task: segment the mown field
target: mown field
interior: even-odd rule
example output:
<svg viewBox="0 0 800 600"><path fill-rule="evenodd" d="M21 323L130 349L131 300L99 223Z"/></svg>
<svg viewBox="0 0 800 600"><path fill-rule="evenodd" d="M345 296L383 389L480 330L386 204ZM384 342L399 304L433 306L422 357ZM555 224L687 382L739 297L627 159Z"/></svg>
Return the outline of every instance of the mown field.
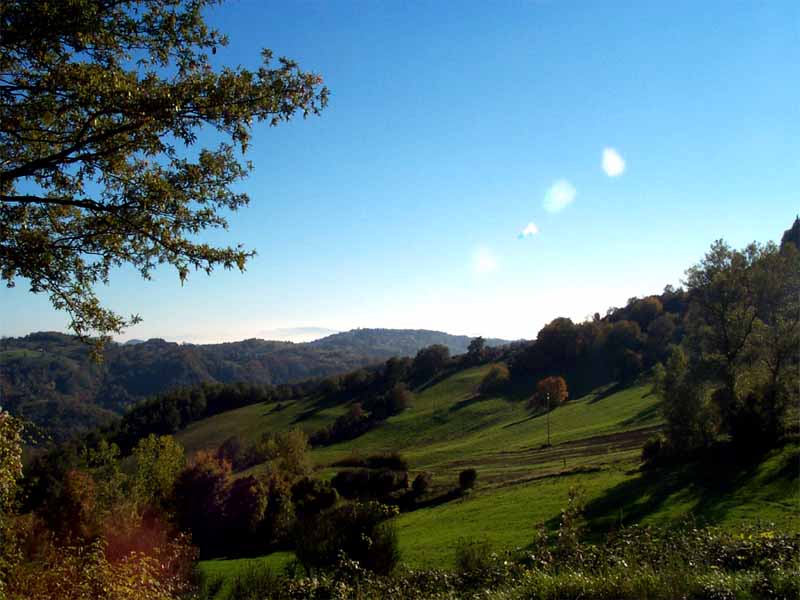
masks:
<svg viewBox="0 0 800 600"><path fill-rule="evenodd" d="M400 515L396 520L403 562L409 567L450 567L459 538L488 540L498 551L527 546L538 522L554 527L571 486L582 489L591 533L598 536L623 523L662 523L691 515L703 522L724 525L759 519L775 522L781 529L800 530L800 445L790 445L732 468L723 459L650 472L638 469L642 443L662 425L657 402L646 381L621 389L604 389L564 404L547 415L533 414L525 406L532 389L519 388L503 396L481 397L474 392L488 366L461 371L417 393L411 408L355 440L313 450L318 476L331 476L336 470L331 463L354 454L365 456L379 452L399 451L409 460L412 475L422 471L431 472L436 490L455 488L459 471L472 466L479 472L476 488L463 498ZM177 437L190 450L216 445L233 433L250 440L265 432L297 426L310 432L335 419L346 407L320 406L311 401L284 404L278 411L271 405L248 406L195 424ZM281 569L292 557L282 552L269 558L205 561L201 567L207 574L232 574L259 564ZM549 419L551 446L546 446Z"/></svg>

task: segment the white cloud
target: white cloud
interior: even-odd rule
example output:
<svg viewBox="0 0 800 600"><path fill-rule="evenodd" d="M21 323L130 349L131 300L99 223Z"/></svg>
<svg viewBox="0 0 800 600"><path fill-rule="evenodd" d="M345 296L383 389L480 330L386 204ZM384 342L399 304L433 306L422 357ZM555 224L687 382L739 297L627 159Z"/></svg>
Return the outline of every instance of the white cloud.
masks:
<svg viewBox="0 0 800 600"><path fill-rule="evenodd" d="M522 230L523 231L519 234L519 238L533 237L535 235L539 233L539 228L535 223L531 222Z"/></svg>
<svg viewBox="0 0 800 600"><path fill-rule="evenodd" d="M480 248L473 254L473 268L476 273L481 274L488 273L496 269L497 265L497 261L488 248Z"/></svg>
<svg viewBox="0 0 800 600"><path fill-rule="evenodd" d="M610 147L608 148L604 148L602 155L602 167L607 176L614 177L621 175L625 171L626 165L625 161L615 149Z"/></svg>
<svg viewBox="0 0 800 600"><path fill-rule="evenodd" d="M554 213L559 212L569 205L574 201L577 194L575 187L571 185L569 181L561 179L553 183L546 193L543 204L544 208L549 212Z"/></svg>

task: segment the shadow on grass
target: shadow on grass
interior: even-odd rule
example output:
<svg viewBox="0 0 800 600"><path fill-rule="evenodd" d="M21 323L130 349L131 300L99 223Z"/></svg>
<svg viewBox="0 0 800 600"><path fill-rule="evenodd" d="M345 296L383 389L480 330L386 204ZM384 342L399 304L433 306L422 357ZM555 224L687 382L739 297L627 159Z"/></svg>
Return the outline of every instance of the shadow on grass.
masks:
<svg viewBox="0 0 800 600"><path fill-rule="evenodd" d="M764 479L766 483L774 485L781 485L787 494L793 494L796 498L800 497L800 447L783 457L779 468L770 474Z"/></svg>
<svg viewBox="0 0 800 600"><path fill-rule="evenodd" d="M502 426L503 429L506 429L518 426L523 424L538 417L546 415L548 411L542 407L535 407L530 414L525 417L521 419L507 424ZM555 410L556 406L550 409Z"/></svg>
<svg viewBox="0 0 800 600"><path fill-rule="evenodd" d="M595 534L604 533L623 524L633 524L662 509L667 508L672 501L690 505L689 511L700 523L713 524L721 521L732 507L731 495L752 480L766 456L762 453L751 453L744 455L729 445L721 445L710 450L699 459L687 464L660 467L641 471L637 477L620 483L586 505L586 515L590 531ZM799 476L796 463L789 462L769 478L791 481Z"/></svg>
<svg viewBox="0 0 800 600"><path fill-rule="evenodd" d="M414 505L413 510L436 507L451 501L464 497L464 492L458 488L453 488L453 489L423 501L418 502Z"/></svg>
<svg viewBox="0 0 800 600"><path fill-rule="evenodd" d="M588 401L588 404L593 404L621 391L630 386L630 382L615 382L604 387Z"/></svg>
<svg viewBox="0 0 800 600"><path fill-rule="evenodd" d="M273 405L270 409L263 412L261 416L266 416L280 412L286 409L289 403L282 403L278 402Z"/></svg>
<svg viewBox="0 0 800 600"><path fill-rule="evenodd" d="M623 427L643 425L652 421L658 416L660 409L660 404L655 404L642 410L636 414L622 422Z"/></svg>
<svg viewBox="0 0 800 600"><path fill-rule="evenodd" d="M456 403L449 408L449 412L456 412L476 403L489 398L491 396L484 396L478 393L479 394L474 394Z"/></svg>
<svg viewBox="0 0 800 600"><path fill-rule="evenodd" d="M352 399L348 398L343 399L335 396L322 396L311 406L293 419L292 424L296 424L311 418L324 409L343 404L349 403Z"/></svg>
<svg viewBox="0 0 800 600"><path fill-rule="evenodd" d="M462 370L457 367L451 367L439 373L428 380L416 386L412 386L413 391L416 393L421 393Z"/></svg>

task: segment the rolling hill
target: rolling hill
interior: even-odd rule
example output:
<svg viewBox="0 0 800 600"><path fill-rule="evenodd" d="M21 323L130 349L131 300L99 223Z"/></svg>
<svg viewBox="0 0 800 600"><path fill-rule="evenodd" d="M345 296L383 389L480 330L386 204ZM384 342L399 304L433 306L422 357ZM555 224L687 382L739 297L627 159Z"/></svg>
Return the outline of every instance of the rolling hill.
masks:
<svg viewBox="0 0 800 600"><path fill-rule="evenodd" d="M662 424L658 403L646 378L625 387L608 386L568 402L546 415L529 412L525 404L533 388L523 385L499 395L477 396L474 389L490 367L486 365L459 371L416 394L411 408L355 439L312 450L317 476L330 477L339 469L333 463L354 455L363 456L397 450L409 461L412 476L424 471L432 474L436 493L455 488L460 470L477 468L478 484L469 495L399 515L396 520L404 564L411 567L451 567L458 539L484 539L499 551L526 546L531 541L536 523L555 524L572 486L584 490L589 528L598 536L624 523L666 523L691 516L701 521L724 526L755 519L771 521L788 530L800 531L798 472L800 448L795 442L738 465L712 458L700 462L649 470L640 470L641 446ZM176 436L189 451L215 446L233 434L250 441L265 433L298 426L310 432L342 415L348 406L324 406L314 397L273 405L260 404L229 411L195 423ZM215 560L202 563L207 573L235 572L255 563L279 567L292 557L286 552L255 559ZM549 419L551 446L546 445Z"/></svg>
<svg viewBox="0 0 800 600"><path fill-rule="evenodd" d="M348 371L396 356L414 355L421 348L434 344L446 345L454 355L465 352L471 338L424 330L359 329L334 335L309 343L282 342L253 339L230 343L201 345L181 344L154 339L132 344L109 344L102 364L93 363L89 357L89 348L73 336L52 332L35 333L19 338L3 338L0 342L0 397L3 407L34 421L60 440L77 432L105 424L141 399L173 389L205 382L271 384L291 383ZM504 340L488 340L489 345L503 344Z"/></svg>

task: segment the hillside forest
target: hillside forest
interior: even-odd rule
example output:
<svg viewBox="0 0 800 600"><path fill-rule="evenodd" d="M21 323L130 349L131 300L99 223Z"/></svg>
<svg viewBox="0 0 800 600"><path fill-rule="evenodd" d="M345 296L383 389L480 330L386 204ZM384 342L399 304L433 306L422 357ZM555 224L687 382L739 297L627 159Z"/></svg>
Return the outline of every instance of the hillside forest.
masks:
<svg viewBox="0 0 800 600"><path fill-rule="evenodd" d="M139 401L157 394L204 384L243 384L267 388L283 386L281 394L292 394L292 384L307 386L309 381L375 364L394 356L414 355L421 348L435 344L445 345L454 355L465 352L470 341L469 337L422 330L361 329L332 335L309 343L278 342L255 339L219 344L180 344L159 339L123 344L108 342L100 362L93 359L92 348L75 336L54 332L33 333L21 338L0 338L0 405L40 427L44 435L63 440L78 432L109 424ZM488 340L491 345L504 344L504 340Z"/></svg>

